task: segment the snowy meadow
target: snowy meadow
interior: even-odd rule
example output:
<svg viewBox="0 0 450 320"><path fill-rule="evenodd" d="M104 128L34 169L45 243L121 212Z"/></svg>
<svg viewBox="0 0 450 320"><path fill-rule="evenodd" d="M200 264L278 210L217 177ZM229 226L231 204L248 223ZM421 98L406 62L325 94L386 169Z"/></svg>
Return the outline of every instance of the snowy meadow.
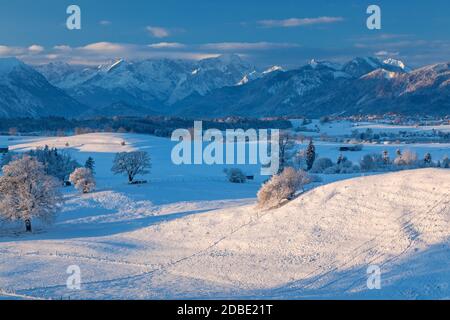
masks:
<svg viewBox="0 0 450 320"><path fill-rule="evenodd" d="M314 162L307 179L290 174L284 179L303 180L273 206L261 207L261 186L271 177L261 175L261 164L213 165L204 164L176 165L170 155L176 143L168 138L128 133L93 133L56 137L1 136L0 141L11 153L23 154L46 146L56 149L82 165L90 158L94 160L92 182L83 171L71 177L72 185L59 188L63 202L51 224L35 219L32 232L26 232L23 223L0 221L0 298L37 299L92 299L271 298L302 299L306 298L443 299L450 298L450 245L450 170L444 167L444 160L450 153L450 143L407 143L401 139L387 143L362 141L347 143L343 137L350 138L355 126L345 122L299 124L295 123L289 134L297 137L290 142L285 165L304 170L309 160L294 156L307 149L312 136L315 149L315 160L329 158L334 167L351 160L353 169L348 171L314 170ZM145 152L149 157L150 166L130 182L127 175L110 171L117 162L117 153ZM389 166L364 169L361 162L367 154L389 153ZM406 150L417 155L416 166L397 167L398 150L404 155ZM372 274L367 272L370 266L377 266L381 279L378 288L369 285ZM379 134L385 128L377 124L364 123L357 126L364 132L369 128ZM341 149L355 144L363 146L352 151ZM286 187L281 178L274 190ZM428 152L432 162L422 163ZM389 126L388 130L406 130Z"/></svg>

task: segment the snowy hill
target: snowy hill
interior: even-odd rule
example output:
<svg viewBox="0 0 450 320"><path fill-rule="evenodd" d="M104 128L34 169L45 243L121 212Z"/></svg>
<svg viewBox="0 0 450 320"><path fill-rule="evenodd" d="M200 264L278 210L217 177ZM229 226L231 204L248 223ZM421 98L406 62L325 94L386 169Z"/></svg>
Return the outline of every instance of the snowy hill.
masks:
<svg viewBox="0 0 450 320"><path fill-rule="evenodd" d="M212 298L311 298L449 298L450 260L450 170L426 169L355 178L317 187L278 209L262 211L256 209L254 197L263 178L256 176L256 181L240 185L231 184L224 179L221 166L176 166L169 161L172 144L168 139L132 134L88 134L70 137L22 139L10 148L19 151L46 145L65 149L82 162L90 155L96 160L98 189L95 193L80 195L70 188L65 189L65 207L55 224L30 235L0 234L0 293L19 298ZM145 150L151 153L153 166L149 185L127 186L124 177L110 175L110 168L115 151ZM82 274L82 291L66 289L67 267L74 264L80 266ZM366 286L368 265L378 265L381 269L381 290L369 291ZM258 172L258 166L242 168L247 172Z"/></svg>
<svg viewBox="0 0 450 320"><path fill-rule="evenodd" d="M48 115L71 117L76 116L85 111L86 107L67 95L64 91L53 86L39 73L31 67L14 58L0 58L0 117L33 117L50 116Z"/></svg>

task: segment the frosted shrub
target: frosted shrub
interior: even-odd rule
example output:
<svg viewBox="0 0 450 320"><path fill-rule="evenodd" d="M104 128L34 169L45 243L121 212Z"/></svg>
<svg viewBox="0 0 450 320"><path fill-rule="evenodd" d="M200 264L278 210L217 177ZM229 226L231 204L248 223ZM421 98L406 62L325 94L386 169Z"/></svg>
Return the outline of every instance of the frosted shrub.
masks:
<svg viewBox="0 0 450 320"><path fill-rule="evenodd" d="M323 171L324 174L349 174L357 172L359 172L359 166L355 165L350 161L345 158L343 159L341 163L337 164L335 164L332 166L328 168Z"/></svg>
<svg viewBox="0 0 450 320"><path fill-rule="evenodd" d="M385 168L385 163L381 154L377 154L373 153L375 154L368 154L364 156L363 157L360 161L360 167L361 171L378 171L381 169Z"/></svg>
<svg viewBox="0 0 450 320"><path fill-rule="evenodd" d="M333 163L331 159L327 158L320 158L315 161L310 171L312 173L324 173L325 170L333 166Z"/></svg>
<svg viewBox="0 0 450 320"><path fill-rule="evenodd" d="M449 160L448 156L445 156L442 161L442 165L441 163L442 168L450 168L450 158Z"/></svg>
<svg viewBox="0 0 450 320"><path fill-rule="evenodd" d="M232 168L230 169L226 169L225 172L227 176L228 181L232 183L245 183L246 181L246 176L240 169L236 168Z"/></svg>
<svg viewBox="0 0 450 320"><path fill-rule="evenodd" d="M418 158L417 154L409 150L407 150L405 151L399 155L397 157L394 161L394 164L398 166L406 166L410 167L417 166L418 162Z"/></svg>
<svg viewBox="0 0 450 320"><path fill-rule="evenodd" d="M95 189L96 185L94 177L92 171L87 168L82 167L75 169L73 173L71 174L69 179L72 184L74 184L75 188L83 193L87 193L91 192Z"/></svg>
<svg viewBox="0 0 450 320"><path fill-rule="evenodd" d="M283 200L291 200L297 191L310 181L306 172L302 171L297 171L291 167L287 167L279 174L274 176L262 186L257 195L258 201L258 207L265 208L270 208L278 206Z"/></svg>

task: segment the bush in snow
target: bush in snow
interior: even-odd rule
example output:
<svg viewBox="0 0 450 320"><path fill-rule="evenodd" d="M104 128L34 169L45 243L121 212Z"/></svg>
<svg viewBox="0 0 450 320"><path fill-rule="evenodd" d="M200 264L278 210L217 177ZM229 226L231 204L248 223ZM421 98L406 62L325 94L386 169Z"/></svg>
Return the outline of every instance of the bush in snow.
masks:
<svg viewBox="0 0 450 320"><path fill-rule="evenodd" d="M417 166L418 162L418 157L416 153L409 150L405 150L402 154L400 151L400 153L394 161L394 164L398 166L405 166L412 167Z"/></svg>
<svg viewBox="0 0 450 320"><path fill-rule="evenodd" d="M302 171L298 171L290 167L286 167L283 172L274 176L262 186L257 195L258 201L258 207L265 208L270 208L278 206L283 200L291 200L297 191L310 181L306 172Z"/></svg>
<svg viewBox="0 0 450 320"><path fill-rule="evenodd" d="M0 177L0 218L7 221L20 221L24 222L27 231L31 232L31 224L33 219L36 218L46 222L51 222L55 215L62 199L57 188L58 184L55 178L46 174L44 165L35 159L26 155L19 159L11 162L3 167L3 176Z"/></svg>
<svg viewBox="0 0 450 320"><path fill-rule="evenodd" d="M325 174L349 174L353 173L358 172L360 171L359 166L355 165L349 160L345 157L341 156L338 159L337 163L323 170L324 175Z"/></svg>
<svg viewBox="0 0 450 320"><path fill-rule="evenodd" d="M111 169L114 174L123 174L127 175L129 183L132 183L136 175L141 174L146 174L151 171L147 170L151 168L151 161L150 157L147 152L141 151L135 151L133 152L125 152L117 153L113 162L113 166Z"/></svg>
<svg viewBox="0 0 450 320"><path fill-rule="evenodd" d="M232 183L245 183L246 181L246 176L240 169L236 168L232 168L230 169L225 169L224 171L227 176L228 181Z"/></svg>
<svg viewBox="0 0 450 320"><path fill-rule="evenodd" d="M441 166L443 168L450 168L450 158L449 160L448 156L445 156L442 161Z"/></svg>
<svg viewBox="0 0 450 320"><path fill-rule="evenodd" d="M385 162L382 155L381 154L371 153L373 154L368 154L364 156L363 157L360 161L360 167L361 171L378 171L381 169L385 168Z"/></svg>
<svg viewBox="0 0 450 320"><path fill-rule="evenodd" d="M291 160L292 166L293 167L299 170L306 170L307 163L306 160L307 159L306 154L306 149L301 149L295 153Z"/></svg>
<svg viewBox="0 0 450 320"><path fill-rule="evenodd" d="M331 159L327 158L320 158L316 160L315 160L310 172L315 173L324 173L325 170L333 166L333 163Z"/></svg>
<svg viewBox="0 0 450 320"><path fill-rule="evenodd" d="M93 174L91 170L83 167L74 170L74 172L70 175L69 180L75 187L75 188L83 193L88 193L94 190L96 185L95 180Z"/></svg>

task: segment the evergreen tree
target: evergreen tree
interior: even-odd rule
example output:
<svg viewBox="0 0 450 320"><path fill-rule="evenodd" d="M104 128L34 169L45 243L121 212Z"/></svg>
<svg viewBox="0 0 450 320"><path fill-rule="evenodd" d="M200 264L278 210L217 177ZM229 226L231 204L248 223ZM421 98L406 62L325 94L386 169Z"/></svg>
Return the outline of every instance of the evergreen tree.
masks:
<svg viewBox="0 0 450 320"><path fill-rule="evenodd" d="M306 151L306 156L307 170L309 171L312 167L314 163L316 156L315 147L311 138L310 141Z"/></svg>
<svg viewBox="0 0 450 320"><path fill-rule="evenodd" d="M84 167L88 169L90 169L92 174L95 174L95 160L91 157L89 156L85 163Z"/></svg>
<svg viewBox="0 0 450 320"><path fill-rule="evenodd" d="M424 157L424 163L429 165L429 163L430 165L432 161L432 157L430 153L426 153Z"/></svg>
<svg viewBox="0 0 450 320"><path fill-rule="evenodd" d="M385 165L388 165L390 163L389 152L386 150L384 150L383 153L383 161Z"/></svg>

